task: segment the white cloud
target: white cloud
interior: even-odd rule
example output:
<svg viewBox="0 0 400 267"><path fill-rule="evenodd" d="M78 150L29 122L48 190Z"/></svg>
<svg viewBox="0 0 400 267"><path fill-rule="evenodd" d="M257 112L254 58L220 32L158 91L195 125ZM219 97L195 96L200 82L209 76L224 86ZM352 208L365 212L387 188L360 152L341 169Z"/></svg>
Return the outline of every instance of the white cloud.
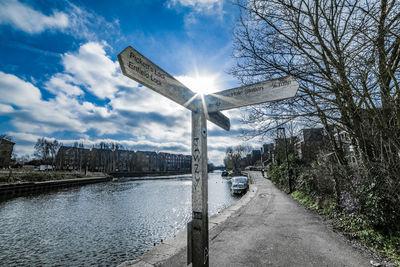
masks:
<svg viewBox="0 0 400 267"><path fill-rule="evenodd" d="M191 12L187 14L185 14L184 18L184 22L185 28L189 27L191 24L195 24L199 21L198 20L196 17L195 13Z"/></svg>
<svg viewBox="0 0 400 267"><path fill-rule="evenodd" d="M82 7L79 7L69 2L66 8L66 12L68 15L70 27L67 28L66 31L67 32L75 37L81 38L90 41L99 41L99 37L104 40L105 39L110 39L115 40L116 36L119 36L119 20L114 20L113 22L109 22L103 17L95 13L91 10L87 10Z"/></svg>
<svg viewBox="0 0 400 267"><path fill-rule="evenodd" d="M40 90L28 82L26 82L13 75L4 73L0 71L0 100L5 104L12 104L16 105L20 107L25 107L30 106L33 104L38 104L41 100L41 94Z"/></svg>
<svg viewBox="0 0 400 267"><path fill-rule="evenodd" d="M0 104L0 114L3 114L12 113L14 110L12 106L3 104Z"/></svg>
<svg viewBox="0 0 400 267"><path fill-rule="evenodd" d="M12 132L7 132L7 135L12 136L13 140L16 141L22 141L28 143L35 143L41 136L28 133L14 132L10 131ZM48 139L50 139L49 137Z"/></svg>
<svg viewBox="0 0 400 267"><path fill-rule="evenodd" d="M170 8L173 6L180 5L186 7L192 8L195 11L199 13L209 13L209 12L213 13L222 9L223 4L223 0L171 0L167 3Z"/></svg>
<svg viewBox="0 0 400 267"><path fill-rule="evenodd" d="M69 23L68 17L65 13L57 11L53 11L53 14L48 16L40 12L25 4L21 3L16 0L9 0L0 3L0 24L7 24L12 26L17 29L21 30L30 34L35 34L40 33L48 29L63 29L67 27Z"/></svg>
<svg viewBox="0 0 400 267"><path fill-rule="evenodd" d="M14 75L0 72L0 114L5 114L11 118L10 122L14 127L14 131L8 134L15 138L16 143L16 151L19 155L33 152L34 144L39 137L50 137L66 131L72 134L73 138L66 140L58 140L69 146L76 141L81 141L88 146L104 141L121 143L128 148L138 150L164 151L174 153L190 154L191 138L191 119L190 112L183 107L145 87L138 87L137 83L123 76L119 69L118 63L111 60L104 49L105 44L90 42L81 46L78 51L65 53L62 58L63 71L52 76L44 85L46 89L54 94L50 99L43 99L40 89L36 86ZM214 131L218 127L208 122L209 132L213 131L209 136L209 159L216 164L222 164L225 147L238 145L240 141L236 133L240 125L232 124L233 133ZM108 99L107 104L99 105L86 99L87 92L91 92L98 97ZM227 116L237 120L241 112L234 111L225 112ZM190 80L185 79L188 75L178 77L189 86Z"/></svg>
<svg viewBox="0 0 400 267"><path fill-rule="evenodd" d="M112 100L111 98L110 104L114 110L121 110L141 112L156 112L165 115L177 115L182 113L180 112L185 112L186 108L159 94L145 87L135 87L130 90L123 90L118 92Z"/></svg>
<svg viewBox="0 0 400 267"><path fill-rule="evenodd" d="M157 115L156 102L150 103L148 109L153 109L153 114L143 119L141 114L147 115L148 111L144 110L145 104L141 107L142 111L136 111L133 118L129 113L123 114L121 109L112 109L106 106L98 106L93 103L85 101L80 101L73 95L67 95L62 90L56 91L56 96L48 100L43 100L40 90L35 86L11 74L0 72L0 112L5 113L11 117L11 122L15 129L11 136L18 138L16 148L17 153L26 153L29 149L27 143L33 148L33 142L40 136L50 136L56 132L68 131L78 135L84 136L88 130L92 129L99 135L128 134L137 139L141 138L142 142L129 144L150 150L159 150L163 148L174 148L186 151L190 136L181 144L179 136L188 135L188 128L179 123L177 127L173 126L184 114L175 114L170 123L163 121L163 115ZM147 103L144 99L136 98L140 103ZM188 122L190 121L189 111L186 115ZM151 121L154 115L156 120ZM11 107L16 105L17 109ZM49 87L53 83L48 83Z"/></svg>
<svg viewBox="0 0 400 267"><path fill-rule="evenodd" d="M65 0L63 10L52 10L50 14L46 14L25 3L22 3L18 0L2 0L0 3L0 25L9 25L15 29L31 34L39 34L47 30L60 31L80 39L90 41L98 41L99 37L98 33L101 32L101 39L108 39L112 37L113 41L119 32L119 20L109 22L103 17L93 12L82 7L79 7ZM40 50L35 47L31 47L25 44L19 44L29 50ZM51 53L51 51L44 51L47 53ZM52 2L48 2L49 6Z"/></svg>
<svg viewBox="0 0 400 267"><path fill-rule="evenodd" d="M141 112L158 112L164 115L178 114L176 112L186 110L174 102L145 87L138 87L138 83L122 75L118 61L113 61L108 57L104 48L107 44L106 43L88 42L80 47L78 51L66 53L62 56L62 64L65 72L56 74L46 83L46 89L54 94L58 94L62 92L70 96L77 96L85 93L80 89L83 88L101 99L110 99L109 105L114 110L127 110Z"/></svg>
<svg viewBox="0 0 400 267"><path fill-rule="evenodd" d="M96 42L88 42L80 47L78 53L67 53L62 56L62 63L68 75L59 76L54 78L64 78L62 82L69 84L81 85L98 97L102 99L113 99L117 91L119 86L134 86L138 83L131 82L120 73L118 62L113 62L106 54L104 49L105 43L101 44Z"/></svg>
<svg viewBox="0 0 400 267"><path fill-rule="evenodd" d="M46 83L45 88L49 91L55 94L62 92L68 95L74 96L75 95L82 95L85 93L78 86L74 85L73 81L73 77L67 74L63 74L59 73L55 75Z"/></svg>
<svg viewBox="0 0 400 267"><path fill-rule="evenodd" d="M201 15L216 16L222 19L224 13L223 10L223 0L171 0L166 4L170 8L183 7L188 8L192 10L184 15L184 24L187 29L191 24L196 24L198 21L197 16L201 14Z"/></svg>
<svg viewBox="0 0 400 267"><path fill-rule="evenodd" d="M19 108L12 111L12 124L18 129L28 133L36 131L50 133L62 129L69 129L79 131L79 129L85 128L83 124L73 116L74 109L63 109L62 100L62 95L48 101L43 100L39 89L30 83L22 80L19 78L13 75L0 72L0 104L5 105L13 105Z"/></svg>

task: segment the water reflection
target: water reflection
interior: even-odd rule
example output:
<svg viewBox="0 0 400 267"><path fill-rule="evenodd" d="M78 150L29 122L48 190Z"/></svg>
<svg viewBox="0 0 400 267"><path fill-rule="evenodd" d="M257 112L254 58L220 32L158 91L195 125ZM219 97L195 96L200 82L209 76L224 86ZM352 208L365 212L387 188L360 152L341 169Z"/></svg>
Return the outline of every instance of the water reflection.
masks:
<svg viewBox="0 0 400 267"><path fill-rule="evenodd" d="M190 175L173 177L176 179L140 181L125 179L117 182L97 184L54 192L30 197L23 197L0 203L0 265L9 266L56 265L108 265L114 265L135 257L162 239L166 239L174 235L185 227L190 218L191 208L191 184ZM209 212L211 216L236 201L237 197L231 196L228 183L217 174L209 174Z"/></svg>

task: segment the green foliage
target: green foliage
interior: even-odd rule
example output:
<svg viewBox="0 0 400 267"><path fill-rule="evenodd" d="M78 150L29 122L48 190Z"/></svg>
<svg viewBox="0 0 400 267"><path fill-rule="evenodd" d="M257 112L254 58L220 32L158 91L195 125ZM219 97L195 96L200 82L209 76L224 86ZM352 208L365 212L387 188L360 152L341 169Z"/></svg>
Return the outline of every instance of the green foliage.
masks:
<svg viewBox="0 0 400 267"><path fill-rule="evenodd" d="M400 266L400 232L385 234L374 229L370 219L365 217L341 213L335 216L334 226L344 231L347 235L360 241L364 244L372 248L376 251L386 254L388 257L394 261Z"/></svg>
<svg viewBox="0 0 400 267"><path fill-rule="evenodd" d="M338 211L332 202L326 205L321 206L319 201L314 197L296 190L290 195L295 199L312 210L315 210L325 215L329 216L332 220L334 227L340 229L348 236L355 239L379 252L383 253L386 255L400 266L400 232L385 235L373 229L371 222L368 218L358 216L354 214L348 214Z"/></svg>
<svg viewBox="0 0 400 267"><path fill-rule="evenodd" d="M267 176L271 181L277 185L286 192L289 192L289 174L287 161L284 161L279 164L278 163L274 163L270 164L267 170ZM296 174L300 172L301 172L301 166L298 159L294 154L290 154L289 157L289 166L290 172L292 179L292 184L295 185L296 183Z"/></svg>
<svg viewBox="0 0 400 267"><path fill-rule="evenodd" d="M289 188L288 187L288 175L287 166L283 164L277 165L279 164L270 164L268 172L267 170L267 175L273 183L277 185L282 189L287 192L288 192Z"/></svg>
<svg viewBox="0 0 400 267"><path fill-rule="evenodd" d="M290 165L295 175L295 191L290 195L309 208L325 215L331 218L335 227L342 230L348 236L355 239L377 251L385 254L400 266L400 232L398 223L400 214L398 210L399 206L394 197L395 189L386 187L384 170L374 165L369 166L369 173L365 173L366 168L354 168L337 164L326 159L320 159L309 166L302 166L296 162L295 158L291 157ZM279 164L271 164L267 173L272 182L288 193L288 176L287 163L283 162Z"/></svg>
<svg viewBox="0 0 400 267"><path fill-rule="evenodd" d="M367 165L361 166L363 180L361 184L357 189L357 196L360 200L361 213L369 218L375 229L387 233L400 231L400 195L399 190L400 182L398 174L400 166L396 166L395 170L385 168L383 163L377 162L371 162ZM397 174L395 179L393 173Z"/></svg>
<svg viewBox="0 0 400 267"><path fill-rule="evenodd" d="M312 210L318 210L319 208L318 201L311 196L309 195L304 194L299 191L296 191L292 193L292 197L298 200L298 201Z"/></svg>

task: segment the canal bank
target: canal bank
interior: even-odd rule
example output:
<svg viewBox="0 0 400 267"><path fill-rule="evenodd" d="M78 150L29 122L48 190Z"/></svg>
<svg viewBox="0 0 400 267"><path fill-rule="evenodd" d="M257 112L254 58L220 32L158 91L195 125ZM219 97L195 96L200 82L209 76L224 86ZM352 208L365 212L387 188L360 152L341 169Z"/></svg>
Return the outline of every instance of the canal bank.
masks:
<svg viewBox="0 0 400 267"><path fill-rule="evenodd" d="M64 178L55 172L53 179L49 174L53 174L53 172L35 172L31 175L38 176L44 176L42 177L34 177L40 181L21 181L17 183L10 183L0 184L0 201L31 194L37 194L54 190L97 183L104 182L108 182L117 179L128 179L132 181L148 180L171 179L171 176L182 175L187 175L187 172L177 171L168 171L164 172L148 172L116 173L104 174L105 176L69 178ZM72 174L67 174L66 177Z"/></svg>
<svg viewBox="0 0 400 267"><path fill-rule="evenodd" d="M331 226L320 216L314 212L308 210L272 184L269 180L262 178L260 172L250 172L255 185L244 198L249 198L243 205L239 203L232 206L233 211L229 216L223 216L225 210L210 220L210 246L209 254L210 260L210 266L370 266L370 262L377 259L372 253L356 244L352 243L339 233L333 230ZM186 266L186 233L181 233L175 238L148 251L134 260L123 263L119 266ZM235 205L242 205L238 209L233 208Z"/></svg>
<svg viewBox="0 0 400 267"><path fill-rule="evenodd" d="M0 200L6 200L12 198L29 194L45 192L58 189L85 185L90 184L105 182L111 181L113 177L107 176L109 177L95 177L85 178L67 179L50 181L36 182L31 182L19 183L0 185Z"/></svg>
<svg viewBox="0 0 400 267"><path fill-rule="evenodd" d="M112 172L108 174L110 175L117 178L128 177L148 177L167 176L178 175L191 174L191 170L187 170L183 171L162 171L142 172L144 171L138 172Z"/></svg>
<svg viewBox="0 0 400 267"><path fill-rule="evenodd" d="M133 266L138 267L145 266L159 266L165 264L168 266L180 266L179 264L183 264L182 259L187 253L186 249L187 247L187 228L178 233L174 238L166 240L147 251L133 260L124 262L117 267L124 267ZM235 216L240 210L244 209L249 202L256 196L258 189L257 185L251 184L246 194L239 200L230 206L218 213L213 215L209 218L209 225L210 241L216 238L220 232L220 228L225 223L228 218ZM181 266L186 266L185 264Z"/></svg>

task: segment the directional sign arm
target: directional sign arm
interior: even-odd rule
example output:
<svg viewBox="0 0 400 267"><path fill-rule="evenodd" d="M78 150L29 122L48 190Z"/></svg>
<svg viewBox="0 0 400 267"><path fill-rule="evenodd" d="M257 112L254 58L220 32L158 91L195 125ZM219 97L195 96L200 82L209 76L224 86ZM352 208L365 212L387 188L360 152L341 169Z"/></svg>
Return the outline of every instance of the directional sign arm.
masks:
<svg viewBox="0 0 400 267"><path fill-rule="evenodd" d="M151 61L132 48L129 46L118 55L118 59L121 67L122 73L132 79L181 105L188 107L191 103L191 99L195 97L195 93L190 90L180 82L166 72Z"/></svg>
<svg viewBox="0 0 400 267"><path fill-rule="evenodd" d="M208 117L207 119L220 127L225 130L229 131L230 129L230 120L225 115L220 112L210 112L212 113L208 113Z"/></svg>
<svg viewBox="0 0 400 267"><path fill-rule="evenodd" d="M211 94L205 96L205 100L207 104L207 109L209 112L213 112L257 104L285 99L294 97L297 92L299 84L293 77L289 76L284 78L275 79L253 84L235 88Z"/></svg>

